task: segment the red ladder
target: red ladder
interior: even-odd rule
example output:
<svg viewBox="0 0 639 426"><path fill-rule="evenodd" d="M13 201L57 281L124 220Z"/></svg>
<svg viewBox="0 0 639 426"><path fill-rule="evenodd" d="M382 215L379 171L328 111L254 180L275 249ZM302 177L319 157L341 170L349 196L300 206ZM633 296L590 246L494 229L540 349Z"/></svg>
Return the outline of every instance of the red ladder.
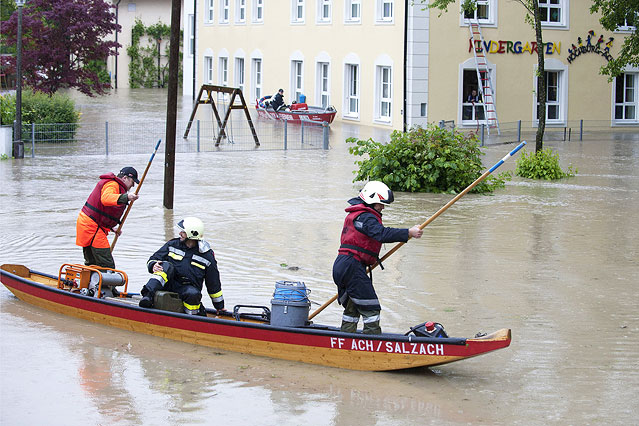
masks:
<svg viewBox="0 0 639 426"><path fill-rule="evenodd" d="M491 77L491 72L486 59L485 52L485 45L479 22L475 19L469 19L469 28L473 49L472 49L475 59L478 84L482 98L482 104L484 115L488 130L488 134L490 134L490 129L497 129L497 133L500 134L500 130L495 103L495 95L494 88ZM479 42L479 50L477 47L477 42Z"/></svg>

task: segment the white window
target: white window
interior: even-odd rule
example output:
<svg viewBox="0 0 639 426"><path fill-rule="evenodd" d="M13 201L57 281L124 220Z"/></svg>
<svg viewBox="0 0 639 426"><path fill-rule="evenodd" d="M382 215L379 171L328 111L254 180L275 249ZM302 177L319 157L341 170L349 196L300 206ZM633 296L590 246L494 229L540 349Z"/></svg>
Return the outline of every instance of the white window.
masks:
<svg viewBox="0 0 639 426"><path fill-rule="evenodd" d="M291 0L292 9L291 12L291 22L300 24L304 23L305 19L305 0Z"/></svg>
<svg viewBox="0 0 639 426"><path fill-rule="evenodd" d="M330 23L332 19L332 0L316 0L318 9L317 12L317 23Z"/></svg>
<svg viewBox="0 0 639 426"><path fill-rule="evenodd" d="M462 125L467 125L486 124L485 115L483 92L478 81L477 70L473 69L463 69L462 78L461 102L462 108ZM480 71L480 78L485 82L486 75L486 71Z"/></svg>
<svg viewBox="0 0 639 426"><path fill-rule="evenodd" d="M224 86L228 86L228 57L220 57L219 60L219 66L218 73L219 71L218 80L220 85Z"/></svg>
<svg viewBox="0 0 639 426"><path fill-rule="evenodd" d="M361 23L361 0L345 0L344 5L345 3L345 10L344 15L345 19L345 23Z"/></svg>
<svg viewBox="0 0 639 426"><path fill-rule="evenodd" d="M543 26L562 27L567 27L568 23L568 10L569 0L538 0L540 16L541 16L541 22Z"/></svg>
<svg viewBox="0 0 639 426"><path fill-rule="evenodd" d="M189 26L188 30L189 38L189 53L192 57L193 56L195 52L195 34L194 15L190 14L188 17Z"/></svg>
<svg viewBox="0 0 639 426"><path fill-rule="evenodd" d="M253 0L252 21L252 22L257 23L263 23L264 19L264 0Z"/></svg>
<svg viewBox="0 0 639 426"><path fill-rule="evenodd" d="M321 107L326 108L330 105L330 64L327 62L317 62L317 80L316 85L317 89L316 98L320 98Z"/></svg>
<svg viewBox="0 0 639 426"><path fill-rule="evenodd" d="M292 90L295 102L300 102L300 98L303 93L303 61L293 60L291 62L292 70L291 68L292 84Z"/></svg>
<svg viewBox="0 0 639 426"><path fill-rule="evenodd" d="M392 69L388 66L376 66L376 96L375 119L386 122L390 122L391 118L392 96Z"/></svg>
<svg viewBox="0 0 639 426"><path fill-rule="evenodd" d="M229 23L229 16L230 10L229 12L230 7L229 2L230 4L230 0L220 0L220 23L224 24Z"/></svg>
<svg viewBox="0 0 639 426"><path fill-rule="evenodd" d="M392 23L394 14L394 0L376 0L376 21L386 23Z"/></svg>
<svg viewBox="0 0 639 426"><path fill-rule="evenodd" d="M244 58L235 58L235 73L234 77L235 87L240 88L243 93L245 88L244 79Z"/></svg>
<svg viewBox="0 0 639 426"><path fill-rule="evenodd" d="M214 21L214 1L216 0L206 0L205 9L205 23L213 23Z"/></svg>
<svg viewBox="0 0 639 426"><path fill-rule="evenodd" d="M496 25L496 20L497 0L476 0L476 8L474 11L470 12L463 11L462 16L463 22L460 24L468 25L469 21L477 21L481 24L486 25Z"/></svg>
<svg viewBox="0 0 639 426"><path fill-rule="evenodd" d="M621 122L632 122L639 123L639 117L638 113L639 103L639 73L624 73L615 78L614 93L614 121Z"/></svg>
<svg viewBox="0 0 639 426"><path fill-rule="evenodd" d="M253 93L253 97L256 99L260 99L262 94L262 59L254 58L252 61L252 84L254 92Z"/></svg>
<svg viewBox="0 0 639 426"><path fill-rule="evenodd" d="M626 32L634 32L636 29L635 23L639 22L639 12L635 12L633 17L632 15L625 18L619 18L618 25L615 31Z"/></svg>
<svg viewBox="0 0 639 426"><path fill-rule="evenodd" d="M345 71L345 110L344 116L350 118L359 118L359 96L360 98L359 89L359 65L355 64L346 64Z"/></svg>
<svg viewBox="0 0 639 426"><path fill-rule="evenodd" d="M246 21L246 0L236 0L235 9L235 17L236 23L245 23Z"/></svg>
<svg viewBox="0 0 639 426"><path fill-rule="evenodd" d="M208 84L212 84L214 83L213 74L213 57L211 56L204 56L204 69L205 83Z"/></svg>

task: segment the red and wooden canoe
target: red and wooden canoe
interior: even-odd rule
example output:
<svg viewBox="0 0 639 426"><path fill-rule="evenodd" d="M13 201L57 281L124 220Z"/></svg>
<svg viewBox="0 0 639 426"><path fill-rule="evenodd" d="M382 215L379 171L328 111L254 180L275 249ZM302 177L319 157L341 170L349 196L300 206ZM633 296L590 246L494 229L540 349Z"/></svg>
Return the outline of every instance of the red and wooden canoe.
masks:
<svg viewBox="0 0 639 426"><path fill-rule="evenodd" d="M224 350L282 359L356 370L382 371L441 365L488 353L509 346L511 339L511 330L503 329L484 336L472 338L441 338L396 334L366 335L359 333L342 333L336 327L308 324L300 327L272 326L262 314L235 314L231 312L207 309L207 316L195 316L157 309L147 309L138 307L139 295L128 295L125 290L116 297L93 297L80 292L62 271L56 276L32 270L22 265L5 264L0 267L0 281L20 300L44 309L82 319L123 329ZM84 266L74 265L81 271Z"/></svg>

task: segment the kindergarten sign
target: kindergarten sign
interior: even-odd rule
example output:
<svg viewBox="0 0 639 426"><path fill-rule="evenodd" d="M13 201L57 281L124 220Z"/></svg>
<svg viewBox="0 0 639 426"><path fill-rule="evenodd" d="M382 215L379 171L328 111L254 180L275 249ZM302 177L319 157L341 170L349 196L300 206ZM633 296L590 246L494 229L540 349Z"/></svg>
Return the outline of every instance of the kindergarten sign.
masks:
<svg viewBox="0 0 639 426"><path fill-rule="evenodd" d="M539 52L538 51L537 41L528 42L504 40L492 41L494 40L484 41L483 46L481 40L475 40L475 51L478 53L484 51L491 54L522 54L527 53L531 54ZM561 42L556 43L553 42L543 43L544 47L544 54L551 55L555 53L560 54L561 48ZM473 48L473 39L470 37L468 52L471 52Z"/></svg>

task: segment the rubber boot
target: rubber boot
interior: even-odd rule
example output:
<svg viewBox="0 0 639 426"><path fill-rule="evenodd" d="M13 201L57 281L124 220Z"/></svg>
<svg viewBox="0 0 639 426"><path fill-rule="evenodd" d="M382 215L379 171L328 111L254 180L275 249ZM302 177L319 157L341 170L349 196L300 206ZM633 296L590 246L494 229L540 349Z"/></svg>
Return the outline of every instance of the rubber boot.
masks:
<svg viewBox="0 0 639 426"><path fill-rule="evenodd" d="M145 308L152 308L153 306L153 297L151 294L147 294L140 300L139 305L140 307Z"/></svg>

